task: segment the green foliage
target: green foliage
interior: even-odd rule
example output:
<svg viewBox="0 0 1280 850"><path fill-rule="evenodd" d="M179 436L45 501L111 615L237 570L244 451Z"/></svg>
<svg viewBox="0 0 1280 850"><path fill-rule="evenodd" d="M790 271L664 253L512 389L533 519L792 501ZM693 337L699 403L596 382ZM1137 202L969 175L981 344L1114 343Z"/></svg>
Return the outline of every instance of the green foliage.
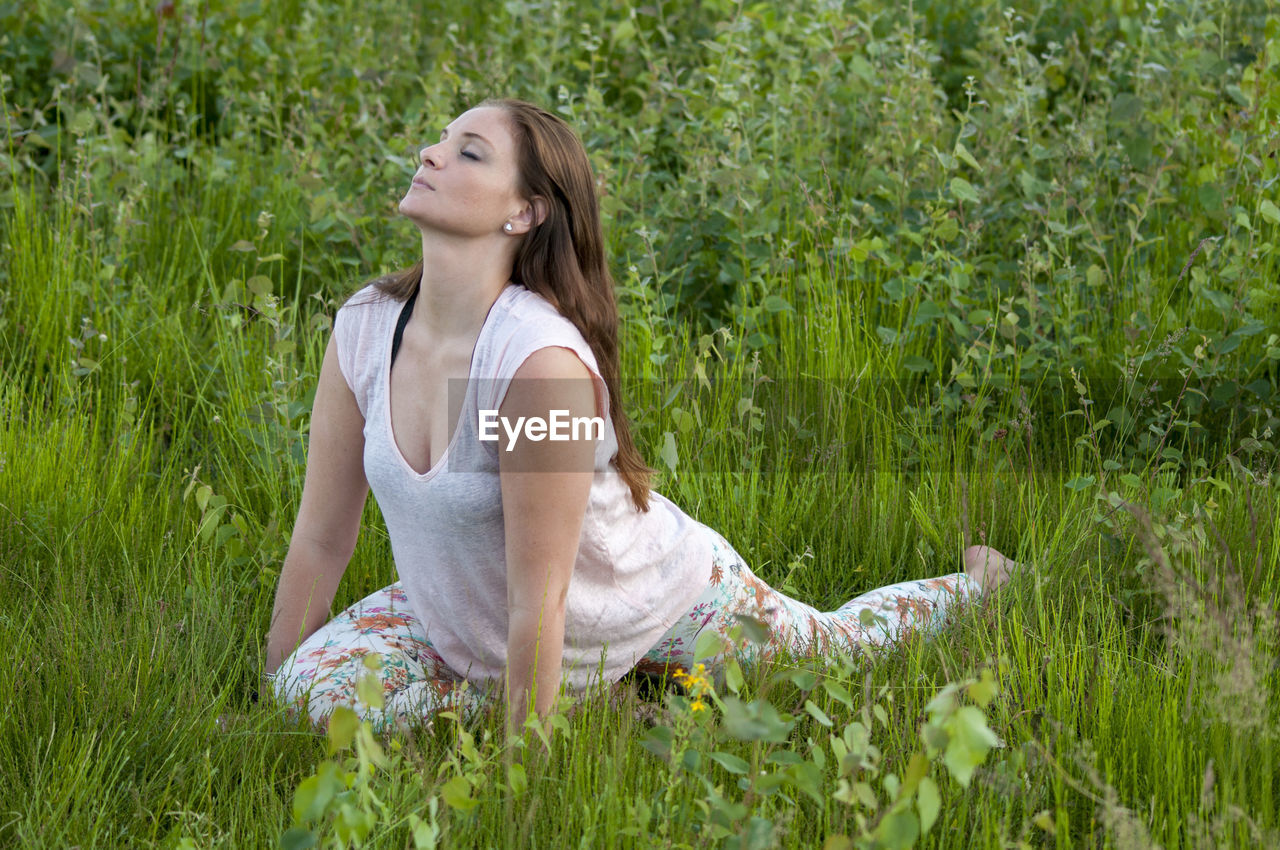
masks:
<svg viewBox="0 0 1280 850"><path fill-rule="evenodd" d="M330 757L352 750L352 754L339 761L332 759L321 762L314 773L299 784L294 794L292 810L294 823L280 837L280 850L301 850L312 847L363 847L380 820L387 816L387 807L376 793L374 779L377 771L393 771L400 763L398 745L394 746L392 759L375 738L369 720L361 721L351 707L340 706L330 715L327 733ZM356 684L360 702L370 710L381 710L384 706L381 682L375 672L380 663L376 656L367 656L364 663L369 672ZM426 824L414 823L416 847L434 847L438 829L435 823L435 798L427 808L431 819ZM447 785L442 791L448 801Z"/></svg>
<svg viewBox="0 0 1280 850"><path fill-rule="evenodd" d="M637 823L625 832L647 844L670 844L673 828L699 835L704 840L742 848L774 846L786 813L806 799L821 807L834 800L848 808L841 831L826 836L823 847L908 848L931 829L940 811L939 787L929 774L936 760L965 788L993 746L1003 746L988 726L985 713L999 690L993 673L985 668L979 678L947 684L924 707L929 717L918 733L924 749L911 754L902 776L884 770L883 750L872 741L877 725L883 735L892 731L888 710L894 700L889 687L883 685L842 729L811 698L823 694L839 708L855 708L847 686L858 669L849 659L839 659L833 671L803 664L782 670L754 697L717 693L699 671L682 679L691 696L668 695L668 723L655 725L645 736L644 747L666 762L671 772L667 793L659 806L636 811ZM780 710L769 696L775 685L784 685L783 693L818 725L806 724L802 746L794 733L801 716ZM718 712L703 713L702 700L714 702ZM679 792L695 795L693 807ZM967 696L974 705L960 705L960 696ZM745 744L750 752L734 753ZM723 650L707 647L708 655Z"/></svg>
<svg viewBox="0 0 1280 850"><path fill-rule="evenodd" d="M9 651L0 686L14 696L0 720L0 845L265 847L281 839L347 846L573 845L888 846L1275 846L1277 839L1276 442L1280 353L1277 294L1280 13L1273 0L874 2L593 4L524 0L470 6L429 2L0 3L0 637ZM849 667L727 668L724 678L652 704L591 698L511 743L493 717L465 726L448 717L387 742L340 714L321 737L254 703L274 587L300 496L314 385L336 307L364 280L414 261L417 241L393 213L418 145L461 110L489 95L522 95L557 109L583 134L596 170L622 316L627 408L664 493L735 543L765 580L823 608L869 587L954 569L963 543L989 541L1033 564L1008 595L958 616L940 640L912 642ZM373 504L335 607L387 584L395 573Z"/></svg>

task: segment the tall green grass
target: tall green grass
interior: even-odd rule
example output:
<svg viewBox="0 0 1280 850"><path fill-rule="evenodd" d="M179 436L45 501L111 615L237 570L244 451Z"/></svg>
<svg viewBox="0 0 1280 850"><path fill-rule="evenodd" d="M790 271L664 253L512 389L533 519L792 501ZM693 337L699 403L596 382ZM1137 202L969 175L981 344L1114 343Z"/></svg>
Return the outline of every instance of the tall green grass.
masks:
<svg viewBox="0 0 1280 850"><path fill-rule="evenodd" d="M997 670L1000 693L984 714L1001 739L966 789L938 772L942 814L921 846L1265 846L1280 841L1275 598L1280 587L1274 440L1280 329L1276 319L1276 11L1272 3L1115 3L1024 3L1008 16L994 5L801 4L789 15L736 3L665 3L639 9L507 2L492 14L392 1L339 9L309 2L180 9L173 19L118 3L6 8L5 137L0 208L0 638L10 657L0 674L0 842L25 846L269 846L291 825L295 790L330 757L325 739L255 699L274 586L300 495L311 398L333 311L365 278L408 262L415 242L390 210L415 142L480 96L516 93L558 106L583 133L600 176L623 313L627 404L664 493L729 539L769 583L826 608L875 585L958 570L963 545L984 540L1030 564L997 598L957 613L941 636L914 640L834 677L855 694L853 711L819 687L809 698L842 729L888 685L872 735L886 769L903 774L931 700L945 683ZM386 807L370 843L405 847L434 799L444 846L710 845L711 785L735 801L749 793L708 758L716 750L751 761L765 750L720 731L698 744L700 769L675 769L645 747L657 728L676 724L680 703L632 695L587 701L542 754L525 752L529 790L512 794L499 716L472 726L479 756L469 761L449 721L399 741L399 767L372 780ZM737 846L820 846L829 835L856 834L858 805L842 802L827 729L806 712L794 679L770 685L768 670L751 674L743 694L801 718L781 749L804 761L825 747L821 802L788 788L751 797L751 813L772 825ZM354 601L395 577L381 520L372 501L336 606ZM451 806L444 785L460 774L474 779L475 809Z"/></svg>

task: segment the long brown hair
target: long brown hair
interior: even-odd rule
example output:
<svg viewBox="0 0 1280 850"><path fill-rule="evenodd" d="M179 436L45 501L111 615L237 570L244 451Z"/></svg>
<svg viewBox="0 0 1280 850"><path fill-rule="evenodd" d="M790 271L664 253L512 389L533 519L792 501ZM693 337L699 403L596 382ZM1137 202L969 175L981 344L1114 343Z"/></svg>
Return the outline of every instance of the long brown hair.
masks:
<svg viewBox="0 0 1280 850"><path fill-rule="evenodd" d="M618 315L613 280L607 265L593 176L582 142L562 119L532 104L514 99L485 100L480 106L500 108L508 118L517 148L518 189L524 198L543 197L546 202L545 217L522 238L514 259L512 281L547 299L558 311L576 326L592 350L609 395L610 413L619 446L614 462L627 485L637 510L648 511L652 471L634 444L621 399L618 342ZM408 298L420 285L423 268L421 259L412 267L375 282L379 290L400 302Z"/></svg>

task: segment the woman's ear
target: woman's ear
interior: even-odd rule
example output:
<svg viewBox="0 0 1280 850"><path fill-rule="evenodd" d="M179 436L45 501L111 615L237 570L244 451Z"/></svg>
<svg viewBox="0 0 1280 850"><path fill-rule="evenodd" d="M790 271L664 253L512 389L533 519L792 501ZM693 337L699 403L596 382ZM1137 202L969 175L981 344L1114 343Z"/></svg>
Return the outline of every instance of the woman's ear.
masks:
<svg viewBox="0 0 1280 850"><path fill-rule="evenodd" d="M506 232L511 235L523 235L542 223L545 219L549 208L546 199L541 196L534 196L510 221L513 225L513 229Z"/></svg>
<svg viewBox="0 0 1280 850"><path fill-rule="evenodd" d="M532 226L539 226L545 219L548 212L548 205L546 199L541 196L534 196L530 201L532 220Z"/></svg>

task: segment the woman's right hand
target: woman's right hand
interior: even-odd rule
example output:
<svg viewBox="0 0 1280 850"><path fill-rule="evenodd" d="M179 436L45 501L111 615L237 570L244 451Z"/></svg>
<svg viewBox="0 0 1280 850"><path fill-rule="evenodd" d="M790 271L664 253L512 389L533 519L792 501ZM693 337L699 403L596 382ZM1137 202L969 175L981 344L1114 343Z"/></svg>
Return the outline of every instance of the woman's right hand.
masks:
<svg viewBox="0 0 1280 850"><path fill-rule="evenodd" d="M301 502L277 588L264 665L265 673L275 672L299 644L319 628L329 618L329 610L356 543L362 510L369 490L363 467L364 418L339 367L336 340L331 336L324 357L312 412L306 472Z"/></svg>

